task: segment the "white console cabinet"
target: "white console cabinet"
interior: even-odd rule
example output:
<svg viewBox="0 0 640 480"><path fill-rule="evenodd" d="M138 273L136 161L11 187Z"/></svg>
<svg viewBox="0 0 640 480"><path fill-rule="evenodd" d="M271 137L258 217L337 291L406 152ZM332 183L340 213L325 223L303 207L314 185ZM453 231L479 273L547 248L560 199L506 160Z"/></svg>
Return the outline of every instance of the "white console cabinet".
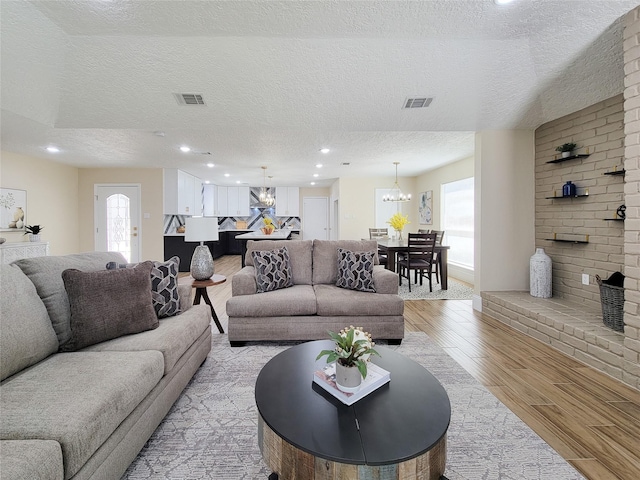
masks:
<svg viewBox="0 0 640 480"><path fill-rule="evenodd" d="M20 259L27 258L45 256L49 255L49 242L11 242L9 243L0 244L0 264L8 264Z"/></svg>

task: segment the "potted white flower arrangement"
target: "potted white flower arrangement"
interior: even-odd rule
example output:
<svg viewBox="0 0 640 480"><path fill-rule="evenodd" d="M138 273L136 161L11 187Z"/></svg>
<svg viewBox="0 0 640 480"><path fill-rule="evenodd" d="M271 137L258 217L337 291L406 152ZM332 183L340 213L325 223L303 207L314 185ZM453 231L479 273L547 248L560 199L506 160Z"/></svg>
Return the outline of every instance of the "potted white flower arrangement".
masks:
<svg viewBox="0 0 640 480"><path fill-rule="evenodd" d="M328 332L331 338L335 343L335 348L332 350L322 350L315 360L327 355L327 363L336 362L336 384L339 389L347 393L353 393L358 391L363 378L367 377L367 363L371 355L380 355L374 348L375 345L370 334L364 331L362 327L349 326L337 333L333 332Z"/></svg>

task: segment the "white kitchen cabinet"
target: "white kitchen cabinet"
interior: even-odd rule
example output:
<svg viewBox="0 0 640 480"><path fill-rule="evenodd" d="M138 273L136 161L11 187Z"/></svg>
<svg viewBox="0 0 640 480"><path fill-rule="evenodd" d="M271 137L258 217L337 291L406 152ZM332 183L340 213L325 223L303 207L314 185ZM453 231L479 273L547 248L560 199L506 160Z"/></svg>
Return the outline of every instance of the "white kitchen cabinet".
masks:
<svg viewBox="0 0 640 480"><path fill-rule="evenodd" d="M227 187L227 210L228 216L241 217L246 217L250 216L250 190L248 186L241 186L239 187Z"/></svg>
<svg viewBox="0 0 640 480"><path fill-rule="evenodd" d="M203 181L197 177L193 177L193 181L194 187L193 191L194 195L193 203L194 207L194 213L192 213L192 216L203 216L203 191L202 189L203 185Z"/></svg>
<svg viewBox="0 0 640 480"><path fill-rule="evenodd" d="M228 202L227 193L228 187L220 186L216 186L216 202L214 210L215 216L220 217L224 217L228 216Z"/></svg>
<svg viewBox="0 0 640 480"><path fill-rule="evenodd" d="M299 187L276 187L276 216L300 217L299 202Z"/></svg>
<svg viewBox="0 0 640 480"><path fill-rule="evenodd" d="M203 216L209 216L207 217L217 216L216 210L217 198L217 186L210 184L203 184Z"/></svg>
<svg viewBox="0 0 640 480"><path fill-rule="evenodd" d="M176 169L163 169L164 214L173 215L198 215L198 209L202 207L196 207L195 197L196 185L196 177L186 172Z"/></svg>

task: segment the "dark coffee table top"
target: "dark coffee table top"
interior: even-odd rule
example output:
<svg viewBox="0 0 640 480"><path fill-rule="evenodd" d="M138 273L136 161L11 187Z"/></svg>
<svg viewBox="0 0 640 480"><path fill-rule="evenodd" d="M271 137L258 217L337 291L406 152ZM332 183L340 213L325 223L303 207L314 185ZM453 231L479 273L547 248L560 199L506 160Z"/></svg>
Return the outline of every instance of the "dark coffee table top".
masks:
<svg viewBox="0 0 640 480"><path fill-rule="evenodd" d="M387 348L375 346L382 356L372 358L373 362L391 372L391 382L348 407L313 383L313 373L316 368L315 358L321 350L334 348L330 339L300 344L277 355L267 363L261 371L256 382L255 393L257 408L262 418L272 430L290 444L315 456L339 463L377 465L387 465L405 461L427 452L446 434L450 421L451 409L448 395L437 379L419 364Z"/></svg>

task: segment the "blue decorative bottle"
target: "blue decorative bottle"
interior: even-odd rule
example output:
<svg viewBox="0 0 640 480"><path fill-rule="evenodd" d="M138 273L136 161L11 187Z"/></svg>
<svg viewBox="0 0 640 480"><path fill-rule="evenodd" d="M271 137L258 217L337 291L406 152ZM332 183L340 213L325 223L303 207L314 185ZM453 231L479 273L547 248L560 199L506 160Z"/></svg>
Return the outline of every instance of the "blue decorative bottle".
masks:
<svg viewBox="0 0 640 480"><path fill-rule="evenodd" d="M576 185L571 182L572 181L567 181L563 186L562 190L563 196L576 196Z"/></svg>

